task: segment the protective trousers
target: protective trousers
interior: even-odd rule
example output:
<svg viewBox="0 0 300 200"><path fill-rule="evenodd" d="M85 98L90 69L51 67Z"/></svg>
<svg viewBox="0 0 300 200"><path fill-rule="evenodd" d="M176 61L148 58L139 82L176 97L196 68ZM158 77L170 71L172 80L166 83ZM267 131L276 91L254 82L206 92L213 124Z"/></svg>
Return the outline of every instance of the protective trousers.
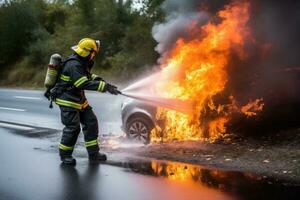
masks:
<svg viewBox="0 0 300 200"><path fill-rule="evenodd" d="M80 124L82 125L82 130L84 135L85 145L89 155L95 154L95 153L99 152L99 148L97 139L98 137L98 123L97 118L94 113L90 106L82 110L80 110L73 108L62 106L60 106L61 114L61 120L64 126L61 142L59 146L59 152L61 157L67 157L72 155L73 151L75 145L80 132L81 131Z"/></svg>

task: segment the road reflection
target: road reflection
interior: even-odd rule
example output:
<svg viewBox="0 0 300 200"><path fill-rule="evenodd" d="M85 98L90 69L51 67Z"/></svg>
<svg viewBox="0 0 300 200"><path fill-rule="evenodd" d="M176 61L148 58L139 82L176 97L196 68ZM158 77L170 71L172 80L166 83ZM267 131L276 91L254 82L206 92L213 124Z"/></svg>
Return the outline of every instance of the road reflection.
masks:
<svg viewBox="0 0 300 200"><path fill-rule="evenodd" d="M239 186L251 183L256 183L262 180L262 178L258 176L248 173L242 173L226 171L223 171L212 169L203 168L199 166L192 165L173 162L161 162L154 160L151 163L151 169L156 176L162 176L172 180L181 181L191 181L200 183L209 187L217 188L226 191L232 191Z"/></svg>
<svg viewBox="0 0 300 200"><path fill-rule="evenodd" d="M62 182L61 193L60 191L61 196L56 199L83 199L87 200L92 199L97 199L98 193L97 195L98 175L97 177L99 170L100 166L98 165L88 165L84 174L83 175L79 175L77 169L71 166L66 166L61 164L60 166L60 170L62 178Z"/></svg>
<svg viewBox="0 0 300 200"><path fill-rule="evenodd" d="M279 180L275 180L271 178L267 178L249 173L245 173L230 171L221 171L219 170L200 167L202 166L173 162L152 160L151 162L137 162L109 163L121 166L130 171L141 174L154 176L155 177L164 177L175 182L192 182L197 184L201 187L205 187L218 190L224 192L240 199L261 199L259 198L268 199L295 199L299 193L300 187L296 185L292 186L283 185Z"/></svg>

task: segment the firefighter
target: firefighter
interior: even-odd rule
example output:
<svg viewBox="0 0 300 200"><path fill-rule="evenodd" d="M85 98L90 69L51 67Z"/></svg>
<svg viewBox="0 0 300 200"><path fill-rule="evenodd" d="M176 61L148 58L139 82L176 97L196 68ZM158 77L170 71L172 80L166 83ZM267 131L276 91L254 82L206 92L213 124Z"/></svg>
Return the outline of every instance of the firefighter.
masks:
<svg viewBox="0 0 300 200"><path fill-rule="evenodd" d="M85 96L84 90L89 90L101 92L108 92L114 95L120 94L116 86L111 85L95 74L91 74L91 69L93 65L93 60L100 49L100 41L89 38L84 38L75 46L70 48L75 52L65 60L62 65L61 73L54 88L51 91L52 99L55 99L55 103L60 106L62 124L64 125L61 141L59 145L59 152L62 163L68 165L76 165L76 160L71 156L82 126L82 131L84 135L85 144L88 154L90 163L97 163L101 161L105 161L107 159L106 155L99 152L98 139L98 122L94 113Z"/></svg>

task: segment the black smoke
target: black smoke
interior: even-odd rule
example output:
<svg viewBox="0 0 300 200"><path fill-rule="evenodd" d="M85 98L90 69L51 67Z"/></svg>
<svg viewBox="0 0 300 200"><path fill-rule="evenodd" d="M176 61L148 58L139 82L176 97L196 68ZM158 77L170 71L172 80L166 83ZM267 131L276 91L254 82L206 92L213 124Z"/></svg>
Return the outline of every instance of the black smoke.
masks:
<svg viewBox="0 0 300 200"><path fill-rule="evenodd" d="M249 57L245 60L234 59L234 54L229 69L230 79L228 85L228 92L234 93L240 103L246 103L248 100L263 97L265 105L264 110L256 119L255 123L248 119L243 122L239 121L235 124L241 124L242 129L247 130L247 126L254 126L248 128L248 130L255 130L254 127L260 129L257 133L265 133L284 128L300 127L300 31L300 5L299 1L276 1L267 0L263 1L251 1L251 14L249 23L249 27L251 28L254 41L249 41L246 50Z"/></svg>

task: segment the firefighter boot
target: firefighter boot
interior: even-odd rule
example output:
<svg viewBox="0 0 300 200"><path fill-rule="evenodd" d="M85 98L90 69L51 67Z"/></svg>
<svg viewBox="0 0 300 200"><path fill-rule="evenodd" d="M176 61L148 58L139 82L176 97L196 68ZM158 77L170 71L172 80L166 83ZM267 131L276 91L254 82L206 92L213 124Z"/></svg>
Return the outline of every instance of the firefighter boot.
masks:
<svg viewBox="0 0 300 200"><path fill-rule="evenodd" d="M90 164L97 164L99 163L107 160L107 156L104 154L97 152L98 153L90 154L89 156L89 160Z"/></svg>
<svg viewBox="0 0 300 200"><path fill-rule="evenodd" d="M76 160L71 156L65 156L61 157L62 164L66 165L75 166L76 164Z"/></svg>

